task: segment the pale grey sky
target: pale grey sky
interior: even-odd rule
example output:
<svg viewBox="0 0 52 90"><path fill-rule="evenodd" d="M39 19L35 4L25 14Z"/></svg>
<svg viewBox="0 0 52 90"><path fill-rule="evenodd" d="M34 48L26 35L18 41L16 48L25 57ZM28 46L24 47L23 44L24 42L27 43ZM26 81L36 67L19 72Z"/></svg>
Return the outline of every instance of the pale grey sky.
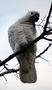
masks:
<svg viewBox="0 0 52 90"><path fill-rule="evenodd" d="M21 17L29 11L27 10L32 10L39 11L40 13L40 19L44 17L45 16L47 16L51 2L52 0L0 0L0 59L2 60L6 58L6 57L12 53L12 51L8 42L8 29L11 24L12 24ZM18 90L16 89L21 90L52 90L52 66L48 65L48 63L44 61L39 58L39 60L38 58L39 64L36 64L37 74L37 82L33 84L25 84L21 83L19 79L18 78L14 78L16 77L12 74L10 75L6 75L6 77L8 81L8 83L6 83L4 79L2 78L4 77L0 78L0 90ZM51 62L52 57L52 52L51 52L52 50L49 50L49 53L48 51L45 57L50 60L51 63L52 61ZM45 43L43 47L43 43L41 42L42 43L38 44L40 48L38 49L40 50L44 48L46 44ZM11 64L9 61L10 65L11 68L13 64L17 62L15 59L15 57L13 61L11 61Z"/></svg>

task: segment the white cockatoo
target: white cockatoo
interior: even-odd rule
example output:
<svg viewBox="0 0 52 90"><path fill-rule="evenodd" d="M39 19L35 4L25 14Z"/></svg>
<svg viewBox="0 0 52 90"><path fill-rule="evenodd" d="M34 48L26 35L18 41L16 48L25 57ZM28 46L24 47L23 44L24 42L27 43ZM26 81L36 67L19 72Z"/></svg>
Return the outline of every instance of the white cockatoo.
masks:
<svg viewBox="0 0 52 90"><path fill-rule="evenodd" d="M35 22L37 22L39 18L39 13L35 11L29 11L28 13L16 22L12 25L10 27L8 31L8 36L10 45L14 53L15 52L21 50L24 48L31 42L36 38L36 31ZM23 53L20 54L16 56L16 57L19 62L20 66L20 80L25 83L32 83L36 82L37 78L35 64L33 61L35 60L36 54L36 44L33 45Z"/></svg>

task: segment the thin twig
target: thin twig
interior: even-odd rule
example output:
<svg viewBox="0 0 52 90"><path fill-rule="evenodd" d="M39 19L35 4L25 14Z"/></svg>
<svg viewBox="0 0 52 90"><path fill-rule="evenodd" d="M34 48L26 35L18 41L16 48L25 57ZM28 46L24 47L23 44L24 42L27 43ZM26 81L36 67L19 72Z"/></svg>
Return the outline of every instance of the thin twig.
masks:
<svg viewBox="0 0 52 90"><path fill-rule="evenodd" d="M6 82L7 82L7 80L5 76L3 76Z"/></svg>
<svg viewBox="0 0 52 90"><path fill-rule="evenodd" d="M39 24L40 26L42 24L46 17L46 15Z"/></svg>
<svg viewBox="0 0 52 90"><path fill-rule="evenodd" d="M50 61L44 58L45 57L40 56L40 58L41 58L47 62Z"/></svg>

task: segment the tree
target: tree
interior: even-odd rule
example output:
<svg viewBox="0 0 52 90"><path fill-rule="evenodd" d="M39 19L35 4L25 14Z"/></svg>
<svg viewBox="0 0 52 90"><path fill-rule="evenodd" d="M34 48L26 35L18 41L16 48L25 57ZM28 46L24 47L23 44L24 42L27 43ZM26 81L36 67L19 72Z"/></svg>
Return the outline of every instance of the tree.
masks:
<svg viewBox="0 0 52 90"><path fill-rule="evenodd" d="M40 35L34 40L29 44L28 45L28 46L24 48L24 49L19 51L12 54L4 60L2 62L0 59L0 69L2 65L3 66L3 69L2 68L0 72L0 77L3 76L6 80L5 75L7 74L12 73L16 73L21 69L17 68L17 69L12 68L10 69L8 68L6 63L14 58L15 56L20 54L24 52L28 49L35 43L36 43L41 40L43 39L49 42L49 44L40 54L36 56L36 58L40 58L38 57L42 58L48 62L48 60L47 60L43 57L42 56L46 51L47 53L47 51L52 45L52 39L49 38L50 35L52 35L52 30L51 26L52 24L51 20L52 6L52 2L50 8L48 15L44 24L42 26L43 21L44 23L45 18L44 17L40 24L36 24L37 27L42 27L42 31ZM3 71L4 68L5 69L7 70L5 71Z"/></svg>

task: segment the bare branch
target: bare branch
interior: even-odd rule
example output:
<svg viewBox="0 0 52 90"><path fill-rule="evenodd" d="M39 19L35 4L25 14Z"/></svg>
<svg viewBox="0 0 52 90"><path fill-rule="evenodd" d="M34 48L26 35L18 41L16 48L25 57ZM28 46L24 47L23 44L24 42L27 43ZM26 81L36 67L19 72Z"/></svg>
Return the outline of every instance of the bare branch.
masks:
<svg viewBox="0 0 52 90"><path fill-rule="evenodd" d="M0 62L0 66L4 65L6 63L16 56L17 55L21 54L22 53L23 53L35 43L41 39L43 39L44 33L44 31L41 35L34 40L26 47L22 50L16 52L12 54L4 60Z"/></svg>
<svg viewBox="0 0 52 90"><path fill-rule="evenodd" d="M52 12L52 3L51 3L51 6L49 11L49 13L47 17L45 24L44 26L40 25L44 21L45 18L42 21L41 23L36 26L41 26L43 28L43 31L40 36L37 37L37 38L27 45L28 46L22 49L23 49L14 53L7 57L7 58L4 60L3 61L0 60L0 66L2 66L3 64L4 68L2 69L0 73L0 78L2 76L5 78L6 81L8 80L3 76L7 74L10 74L10 73L15 73L19 71L19 69L9 69L6 67L6 63L15 57L15 56L25 52L25 51L28 50L34 43L37 43L38 41L43 39L48 41L52 41L52 39L50 39L45 37L46 35L49 35L52 34L52 29L50 29L50 27L48 27L49 21L51 15L51 12ZM51 47L52 44L49 44L49 46L46 47L46 49L43 50L39 55L36 56L36 58L40 57L41 58L48 62L48 60L45 59L41 55L43 55ZM3 69L5 68L6 69L6 71L2 72ZM47 28L49 29L47 30ZM37 63L35 62L35 63ZM2 72L2 73L1 73Z"/></svg>
<svg viewBox="0 0 52 90"><path fill-rule="evenodd" d="M48 16L46 20L46 22L44 26L44 33L46 30L47 26L49 22L49 20L52 10L52 2L51 4Z"/></svg>
<svg viewBox="0 0 52 90"><path fill-rule="evenodd" d="M37 58L41 56L43 54L50 48L52 44L48 44L50 45L46 47L48 48L44 49L45 50L38 55L35 57Z"/></svg>
<svg viewBox="0 0 52 90"><path fill-rule="evenodd" d="M10 69L7 71L5 71L0 74L0 77L6 75L6 74L15 73L19 71L19 69Z"/></svg>
<svg viewBox="0 0 52 90"><path fill-rule="evenodd" d="M23 49L23 50L20 50L20 51L15 52L15 53L11 54L9 57L6 58L5 60L3 60L2 62L0 62L0 66L4 65L6 63L17 55L21 54L21 53L24 53L28 48L30 48L34 43L38 42L39 40L43 39L44 36L47 35L48 31L46 31L47 26L49 22L49 19L52 11L52 3L51 4L50 10L44 27L44 30L42 34L30 43L26 48ZM46 31L46 32L45 31Z"/></svg>
<svg viewBox="0 0 52 90"><path fill-rule="evenodd" d="M52 41L52 39L49 39L45 37L43 39L48 41Z"/></svg>

